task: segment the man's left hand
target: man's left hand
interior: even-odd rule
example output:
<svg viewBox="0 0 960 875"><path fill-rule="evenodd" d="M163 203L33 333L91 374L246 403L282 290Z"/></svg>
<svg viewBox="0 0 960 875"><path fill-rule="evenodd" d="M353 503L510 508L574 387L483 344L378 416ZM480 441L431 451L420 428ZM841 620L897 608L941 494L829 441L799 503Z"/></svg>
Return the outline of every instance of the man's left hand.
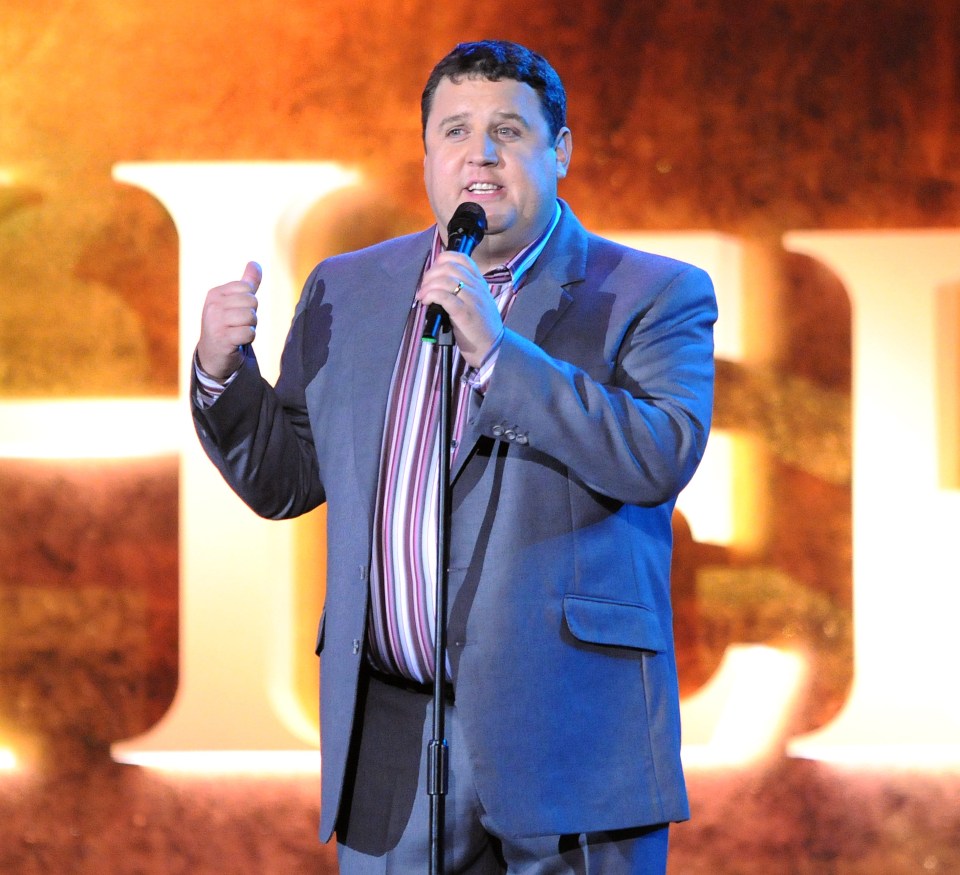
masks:
<svg viewBox="0 0 960 875"><path fill-rule="evenodd" d="M472 259L464 254L451 251L445 251L439 254L431 268L424 274L417 298L426 305L436 303L446 311L450 319L456 342L465 361L473 368L479 368L502 331L503 323L487 282Z"/></svg>

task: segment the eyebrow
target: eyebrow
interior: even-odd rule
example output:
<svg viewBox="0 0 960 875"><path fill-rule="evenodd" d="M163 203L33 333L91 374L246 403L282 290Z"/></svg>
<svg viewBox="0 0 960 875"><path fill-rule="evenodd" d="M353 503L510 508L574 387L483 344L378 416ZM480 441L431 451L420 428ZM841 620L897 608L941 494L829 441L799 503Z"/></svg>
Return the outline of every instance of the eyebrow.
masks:
<svg viewBox="0 0 960 875"><path fill-rule="evenodd" d="M519 113L511 112L496 112L494 115L497 123L505 121L515 121L522 125L524 128L529 130L531 126L525 117ZM452 124L460 124L466 122L471 118L471 114L467 112L462 112L442 118L438 123L437 128L443 128Z"/></svg>

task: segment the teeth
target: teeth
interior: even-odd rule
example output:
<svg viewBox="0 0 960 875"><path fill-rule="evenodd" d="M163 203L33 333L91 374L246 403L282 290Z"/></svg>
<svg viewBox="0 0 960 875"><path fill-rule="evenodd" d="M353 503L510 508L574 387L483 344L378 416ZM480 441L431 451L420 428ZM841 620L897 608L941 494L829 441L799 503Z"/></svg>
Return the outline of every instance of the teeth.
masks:
<svg viewBox="0 0 960 875"><path fill-rule="evenodd" d="M493 191L499 188L497 185L489 183L473 183L468 190L477 192L482 191Z"/></svg>

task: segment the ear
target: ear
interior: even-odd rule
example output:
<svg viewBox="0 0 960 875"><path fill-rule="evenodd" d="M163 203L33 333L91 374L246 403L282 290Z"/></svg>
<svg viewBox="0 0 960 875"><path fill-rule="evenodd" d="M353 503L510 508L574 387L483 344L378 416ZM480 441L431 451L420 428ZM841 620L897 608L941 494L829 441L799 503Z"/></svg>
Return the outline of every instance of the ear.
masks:
<svg viewBox="0 0 960 875"><path fill-rule="evenodd" d="M555 141L554 148L556 154L557 170L557 180L562 179L566 177L572 156L572 134L568 127L563 127L558 133Z"/></svg>

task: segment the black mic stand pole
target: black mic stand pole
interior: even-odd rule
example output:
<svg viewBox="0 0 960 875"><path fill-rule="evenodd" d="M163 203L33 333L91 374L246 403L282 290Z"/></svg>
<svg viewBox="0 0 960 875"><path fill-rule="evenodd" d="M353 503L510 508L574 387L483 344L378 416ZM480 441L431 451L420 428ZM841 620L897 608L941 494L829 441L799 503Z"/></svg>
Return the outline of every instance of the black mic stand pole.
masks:
<svg viewBox="0 0 960 875"><path fill-rule="evenodd" d="M453 334L448 315L443 311L436 342L441 358L441 375L439 421L439 475L438 492L439 504L438 521L434 675L433 702L433 734L428 751L427 791L430 798L430 875L444 875L445 804L448 787L449 760L445 729L447 626L447 603L451 502L450 474L452 429L452 416L451 411Z"/></svg>

